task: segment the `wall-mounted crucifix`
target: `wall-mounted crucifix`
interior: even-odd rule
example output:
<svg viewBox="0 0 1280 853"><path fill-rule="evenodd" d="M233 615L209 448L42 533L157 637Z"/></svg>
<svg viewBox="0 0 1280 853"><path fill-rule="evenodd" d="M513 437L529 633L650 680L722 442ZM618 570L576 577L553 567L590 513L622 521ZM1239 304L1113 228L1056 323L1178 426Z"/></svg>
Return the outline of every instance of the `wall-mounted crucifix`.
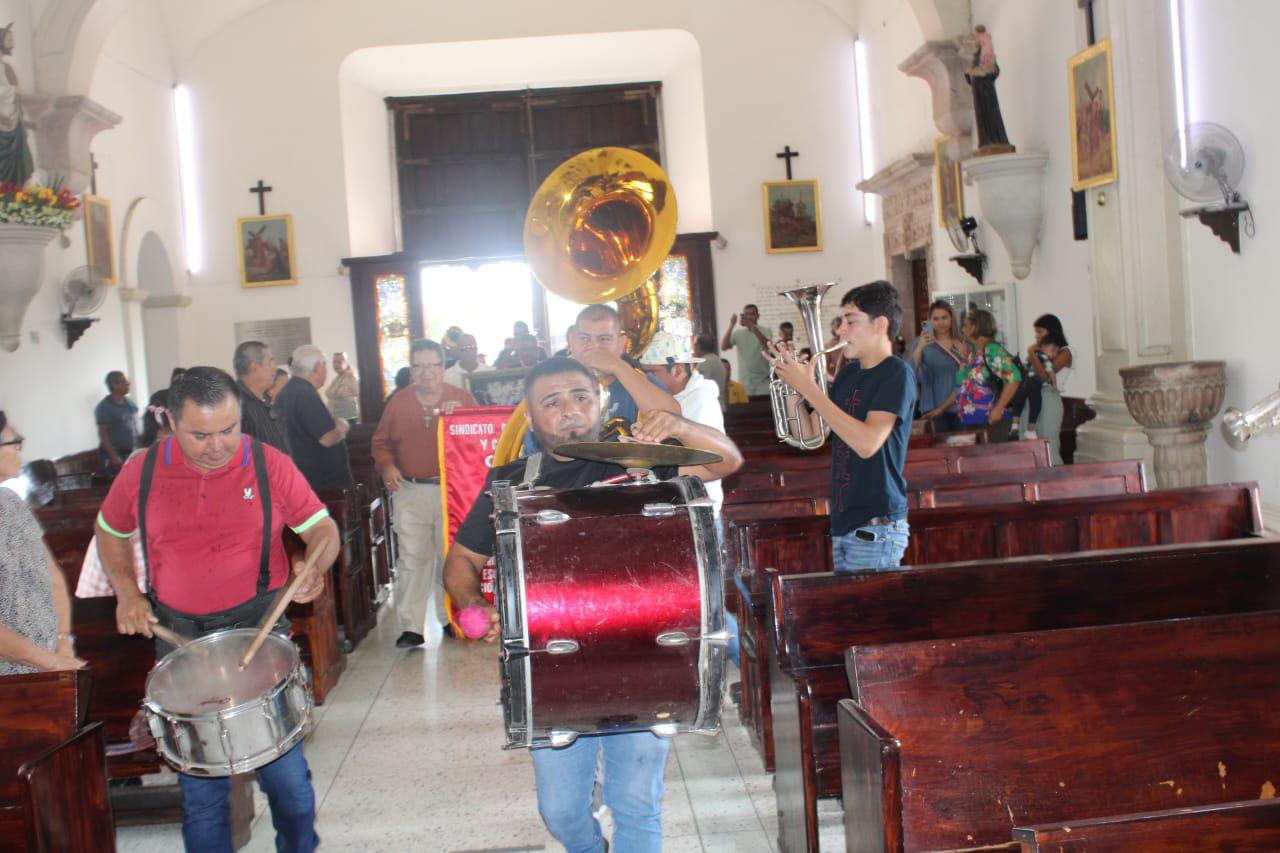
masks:
<svg viewBox="0 0 1280 853"><path fill-rule="evenodd" d="M273 191L273 187L265 185L263 181L259 179L256 186L249 188L249 192L254 193L258 195L259 211L260 216L265 215L265 193Z"/></svg>
<svg viewBox="0 0 1280 853"><path fill-rule="evenodd" d="M786 145L783 151L776 154L777 158L785 159L786 163L786 178L788 181L792 180L792 158L800 157L800 152L791 150L789 145Z"/></svg>

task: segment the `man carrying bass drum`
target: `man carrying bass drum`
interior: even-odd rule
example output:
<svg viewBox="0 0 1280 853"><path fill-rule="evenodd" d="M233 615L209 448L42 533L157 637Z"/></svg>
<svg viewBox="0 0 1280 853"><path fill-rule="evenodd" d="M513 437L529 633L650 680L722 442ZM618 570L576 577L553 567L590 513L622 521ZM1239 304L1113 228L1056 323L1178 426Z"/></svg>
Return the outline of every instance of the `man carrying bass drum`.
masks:
<svg viewBox="0 0 1280 853"><path fill-rule="evenodd" d="M661 806L665 766L670 740L646 732L581 736L565 747L532 749L540 814L551 833L571 852L605 850L602 829L591 811L598 757L604 755L603 797L615 820L614 849L640 853L658 853L662 848ZM596 440L600 426L600 403L597 380L583 363L567 358L552 358L533 368L524 383L530 428L543 450L535 485L560 490L588 486L625 473L618 464L569 458L555 452L564 444ZM485 486L458 531L444 565L446 589L460 608L484 607L491 620L486 640L494 643L500 636L498 612L481 597L480 570L497 549L491 492L494 481L519 482L528 466L524 459L490 470ZM635 440L658 443L673 437L687 447L719 454L721 461L704 465L654 469L654 474L663 480L681 473L711 482L735 471L743 462L737 447L726 435L668 412L647 411L631 431Z"/></svg>

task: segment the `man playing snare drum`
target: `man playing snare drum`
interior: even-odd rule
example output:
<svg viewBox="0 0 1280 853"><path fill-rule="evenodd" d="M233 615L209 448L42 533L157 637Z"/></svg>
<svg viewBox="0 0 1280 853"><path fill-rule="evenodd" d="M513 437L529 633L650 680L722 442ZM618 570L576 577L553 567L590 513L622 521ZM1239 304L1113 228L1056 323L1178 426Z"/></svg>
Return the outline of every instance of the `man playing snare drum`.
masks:
<svg viewBox="0 0 1280 853"><path fill-rule="evenodd" d="M570 746L532 750L540 813L550 832L572 853L603 850L602 831L592 812L592 795L598 757L603 752L605 771L602 794L615 819L614 849L658 853L662 846L661 809L664 769L670 741L647 732L578 737ZM538 486L565 489L581 487L624 473L617 464L574 459L556 454L556 449L567 443L595 440L599 433L600 407L597 383L588 369L572 359L552 358L536 366L524 380L529 424L543 451L535 481ZM521 482L530 472L526 459L491 470L485 486L458 531L445 563L445 586L458 607L483 606L490 614L491 628L485 639L492 643L499 637L498 614L481 596L480 571L495 550L495 530L490 518L493 508L489 492L494 481ZM655 443L674 437L686 446L719 454L724 459L711 465L680 467L679 473L714 481L735 471L743 461L737 447L726 435L668 412L645 412L632 430L634 438Z"/></svg>
<svg viewBox="0 0 1280 853"><path fill-rule="evenodd" d="M287 455L242 435L239 397L234 379L215 367L194 367L168 391L168 415L174 435L129 460L113 484L97 519L97 540L104 565L118 598L117 622L120 633L153 636L152 625L160 624L190 638L229 628L256 627L290 573L281 535L286 524L306 542L307 559L315 558L316 569L292 597L300 604L315 599L323 590L323 578L338 553L339 541L334 521ZM314 793L301 742L280 758L257 769L258 782L269 799L279 851L313 851L317 846ZM232 851L228 778L179 775L183 796L183 837L187 851ZM139 593L129 534L141 529L147 596ZM156 641L159 657L173 648Z"/></svg>

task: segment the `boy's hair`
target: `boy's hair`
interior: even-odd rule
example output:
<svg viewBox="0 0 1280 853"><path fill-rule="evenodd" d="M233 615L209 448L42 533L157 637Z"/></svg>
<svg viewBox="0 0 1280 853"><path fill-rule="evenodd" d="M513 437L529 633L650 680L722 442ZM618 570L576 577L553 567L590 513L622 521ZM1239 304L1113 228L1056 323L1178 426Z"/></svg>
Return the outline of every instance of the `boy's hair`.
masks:
<svg viewBox="0 0 1280 853"><path fill-rule="evenodd" d="M841 300L841 306L853 305L868 316L873 321L878 317L884 317L888 320L887 335L891 340L899 330L902 314L902 310L897 289L890 283L882 279L850 289Z"/></svg>

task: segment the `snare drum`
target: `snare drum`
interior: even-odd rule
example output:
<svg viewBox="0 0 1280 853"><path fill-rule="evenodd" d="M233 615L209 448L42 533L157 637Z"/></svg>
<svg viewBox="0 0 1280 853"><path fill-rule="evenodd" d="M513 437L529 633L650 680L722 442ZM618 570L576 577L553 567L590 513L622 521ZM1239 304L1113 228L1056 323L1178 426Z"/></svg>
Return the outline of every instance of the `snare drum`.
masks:
<svg viewBox="0 0 1280 853"><path fill-rule="evenodd" d="M689 731L714 734L718 729L727 650L723 603L721 554L715 533L712 507L701 481L691 476L671 480L599 486L559 491L518 491L507 481L493 486L497 540L497 601L502 623L502 693L508 748L566 746L580 735L648 731L664 736Z"/></svg>
<svg viewBox="0 0 1280 853"><path fill-rule="evenodd" d="M234 629L211 633L169 653L147 676L144 706L159 755L180 772L191 776L222 777L249 772L278 759L300 742L305 735L313 707L311 684L294 643L283 636L270 633L247 669L239 670L239 661L257 633L255 629Z"/></svg>

